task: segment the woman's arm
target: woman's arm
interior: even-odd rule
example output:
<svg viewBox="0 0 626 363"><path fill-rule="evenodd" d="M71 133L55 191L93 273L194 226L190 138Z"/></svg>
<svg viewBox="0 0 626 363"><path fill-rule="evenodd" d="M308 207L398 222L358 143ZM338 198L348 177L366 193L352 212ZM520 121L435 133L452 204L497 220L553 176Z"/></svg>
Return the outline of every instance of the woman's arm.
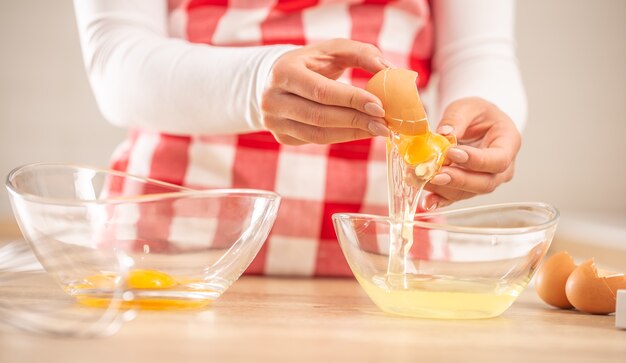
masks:
<svg viewBox="0 0 626 363"><path fill-rule="evenodd" d="M295 47L282 45L276 46L231 48L192 44L183 40L168 38L166 1L150 0L75 0L76 16L86 69L101 112L111 123L124 127L138 127L176 134L211 134L240 133L261 129L261 97L273 64L277 58Z"/></svg>
<svg viewBox="0 0 626 363"><path fill-rule="evenodd" d="M438 129L439 133L455 133L460 145L447 150L447 159L453 163L449 166L444 166L425 188L433 193L423 200L424 208L431 209L448 205L452 202L491 192L503 183L512 179L516 157L521 145L520 131L526 122L526 99L515 57L513 31L514 21L514 0L440 0L433 3L437 35L434 67L440 75L439 96L439 108L443 112Z"/></svg>
<svg viewBox="0 0 626 363"><path fill-rule="evenodd" d="M334 81L349 67L359 67L373 73L383 68L385 63L379 50L373 46L349 40L331 40L303 47L285 45L254 47L220 47L197 44L167 37L165 1L149 0L76 0L75 4L79 31L88 75L101 111L110 122L123 127L137 127L175 134L223 134L242 133L257 130L269 130L280 143L291 144L340 142L389 134L382 117L384 113L379 99L364 90Z"/></svg>
<svg viewBox="0 0 626 363"><path fill-rule="evenodd" d="M436 47L434 61L435 72L439 75L439 95L438 109L442 112L454 101L467 97L480 97L494 104L511 118L519 130L523 129L527 115L527 107L525 94L515 52L514 27L515 0L434 0L433 6L436 34Z"/></svg>

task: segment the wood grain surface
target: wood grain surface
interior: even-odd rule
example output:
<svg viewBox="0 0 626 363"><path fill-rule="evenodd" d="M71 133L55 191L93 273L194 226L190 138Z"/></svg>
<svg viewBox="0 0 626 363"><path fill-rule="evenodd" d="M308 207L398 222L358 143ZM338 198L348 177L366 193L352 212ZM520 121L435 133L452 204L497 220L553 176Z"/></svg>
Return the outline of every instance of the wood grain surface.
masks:
<svg viewBox="0 0 626 363"><path fill-rule="evenodd" d="M191 311L142 311L134 321L125 324L119 332L111 337L91 339L50 338L30 335L5 327L0 329L0 363L59 362L242 362L467 362L626 362L626 331L614 328L614 316L596 316L552 309L539 301L533 289L527 289L513 306L500 317L483 320L433 320L396 317L383 313L371 302L353 279L287 279L256 277L244 277L237 282L217 301L207 309Z"/></svg>
<svg viewBox="0 0 626 363"><path fill-rule="evenodd" d="M483 320L455 321L402 318L384 314L375 307L353 279L283 279L256 277L245 277L233 285L211 308L195 311L142 311L134 321L125 324L116 335L104 338L86 339L48 338L30 335L6 328L0 330L0 362L236 362L432 362L443 361L514 362L542 361L561 362L626 362L626 331L614 328L614 316L596 316L550 309L538 300L532 289L527 289L516 303L501 317Z"/></svg>

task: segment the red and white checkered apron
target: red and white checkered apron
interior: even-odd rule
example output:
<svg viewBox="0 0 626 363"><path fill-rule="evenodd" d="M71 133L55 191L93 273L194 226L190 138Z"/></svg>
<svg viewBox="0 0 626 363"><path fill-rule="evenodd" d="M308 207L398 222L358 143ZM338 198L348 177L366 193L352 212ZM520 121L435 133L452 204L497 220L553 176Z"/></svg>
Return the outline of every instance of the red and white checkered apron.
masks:
<svg viewBox="0 0 626 363"><path fill-rule="evenodd" d="M387 200L385 138L378 138L331 145L286 146L278 144L269 132L259 132L239 135L177 136L132 129L129 137L113 154L112 167L117 170L194 188L251 188L275 191L283 197L275 225L266 243L248 269L247 274L281 274L311 276L346 276L351 274L336 239L331 217L335 212L355 212L387 215ZM301 45L334 38L347 38L373 44L379 47L386 58L399 67L415 69L420 75L420 87L426 86L429 78L433 38L428 2L424 0L229 0L170 1L169 23L171 36L184 38L191 42L223 46L239 46L285 44ZM371 75L361 70L351 70L341 80L363 87ZM170 225L168 230L177 230L176 226Z"/></svg>

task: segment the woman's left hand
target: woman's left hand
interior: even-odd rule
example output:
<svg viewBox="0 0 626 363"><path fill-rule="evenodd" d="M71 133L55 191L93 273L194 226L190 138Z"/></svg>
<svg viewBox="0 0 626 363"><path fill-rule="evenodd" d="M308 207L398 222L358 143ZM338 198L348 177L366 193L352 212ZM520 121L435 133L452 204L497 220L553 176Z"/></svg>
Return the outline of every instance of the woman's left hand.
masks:
<svg viewBox="0 0 626 363"><path fill-rule="evenodd" d="M521 145L521 136L512 120L502 111L493 104L483 99L474 97L460 99L450 104L445 110L437 130L441 134L455 134L458 140L459 145L448 150L445 158L452 163L441 168L439 172L425 188L431 192L422 202L425 209L430 210L449 205L453 202L492 192L500 185L511 180L514 173L514 162Z"/></svg>

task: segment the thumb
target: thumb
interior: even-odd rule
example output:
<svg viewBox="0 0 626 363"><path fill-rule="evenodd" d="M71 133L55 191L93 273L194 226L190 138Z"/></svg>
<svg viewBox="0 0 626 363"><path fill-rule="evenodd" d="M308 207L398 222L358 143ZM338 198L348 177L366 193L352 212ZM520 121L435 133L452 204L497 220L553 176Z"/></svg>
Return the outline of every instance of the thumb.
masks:
<svg viewBox="0 0 626 363"><path fill-rule="evenodd" d="M437 127L437 132L443 135L447 135L453 132L459 140L463 139L467 129L486 109L486 102L478 98L461 98L451 103L445 108L438 126Z"/></svg>

